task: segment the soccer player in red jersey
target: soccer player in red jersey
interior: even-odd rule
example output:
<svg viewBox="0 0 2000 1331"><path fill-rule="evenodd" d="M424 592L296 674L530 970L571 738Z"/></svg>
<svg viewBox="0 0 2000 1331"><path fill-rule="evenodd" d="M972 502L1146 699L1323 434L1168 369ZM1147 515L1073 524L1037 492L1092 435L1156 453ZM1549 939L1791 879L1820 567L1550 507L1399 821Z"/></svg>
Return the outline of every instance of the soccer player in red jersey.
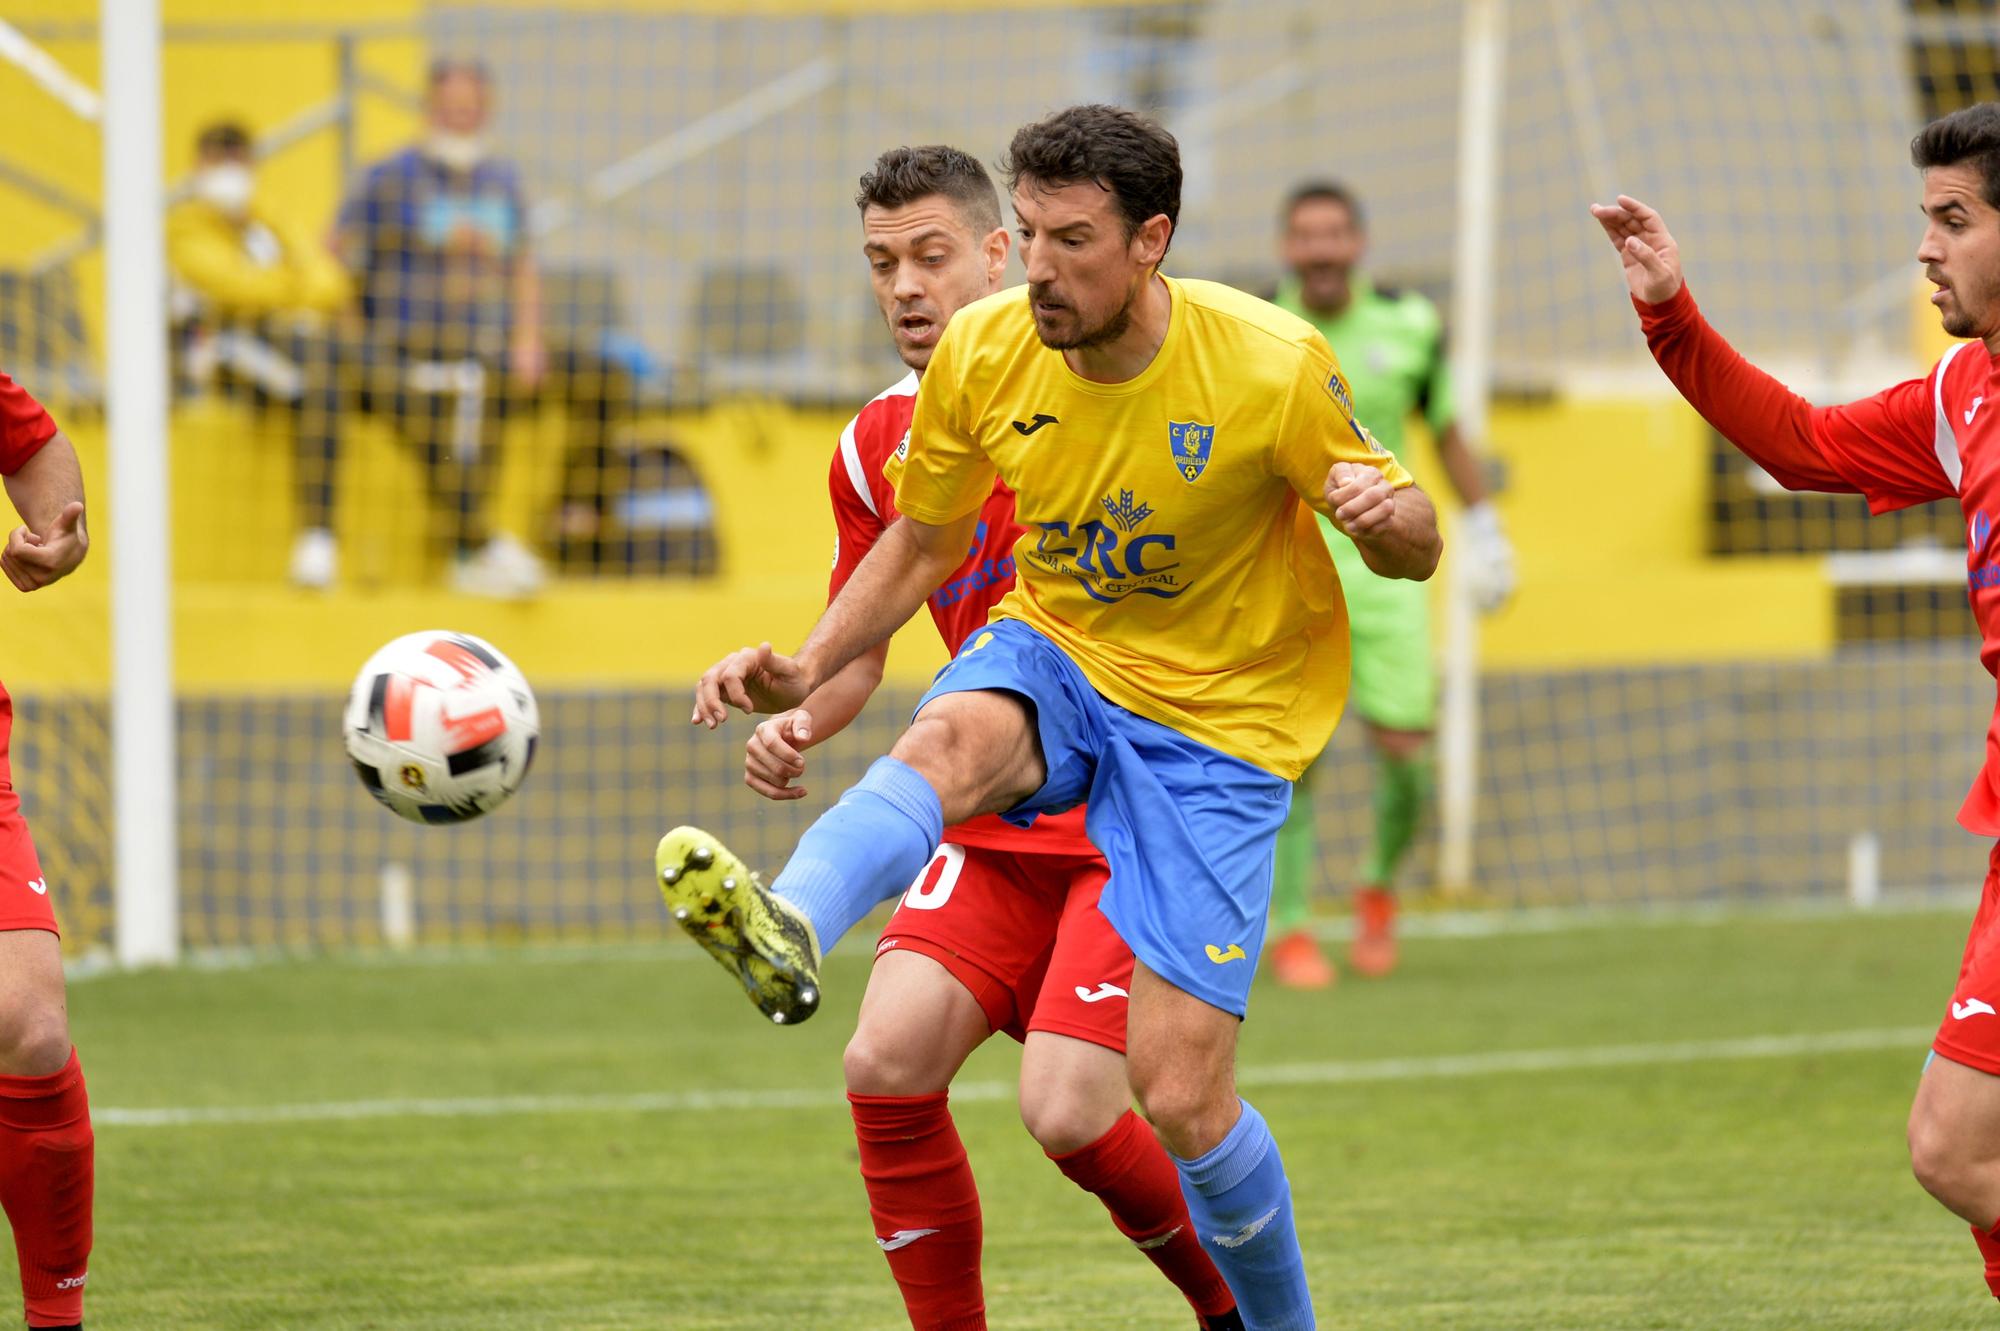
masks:
<svg viewBox="0 0 2000 1331"><path fill-rule="evenodd" d="M2000 513L2000 410L2000 376L2000 103L1982 103L1931 122L1912 142L1912 158L1922 174L1922 210L1928 221L1916 257L1937 289L1932 298L1947 334L1974 340L1951 347L1928 373L1847 405L1815 408L1741 358L1703 318L1683 281L1679 250L1657 211L1629 197L1591 209L1617 249L1652 352L1673 383L1717 430L1789 489L1862 494L1875 514L1935 500L1957 499L1967 520L1969 600L1982 635L1981 661L1991 674L2000 671L2000 542L1994 539L1994 517ZM1913 1171L1929 1193L1972 1226L1992 1292L2000 1297L2000 985L2000 844L1996 844L1951 1001L1926 1063L1909 1119L1908 1136ZM1987 730L1986 760L1959 813L1960 824L1978 836L2000 838L2000 710Z"/></svg>
<svg viewBox="0 0 2000 1331"><path fill-rule="evenodd" d="M80 1328L92 1233L94 1146L84 1079L68 1030L62 961L49 889L20 810L6 755L13 711L7 693L0 687L0 1202L12 1226L30 1328ZM7 536L0 568L19 592L35 592L74 571L87 553L82 480L75 451L43 408L5 374L0 374L0 475L22 522Z"/></svg>
<svg viewBox="0 0 2000 1331"><path fill-rule="evenodd" d="M1241 1328L1233 1297L1193 1231L1174 1167L1150 1128L1131 1110L1124 1055L1133 955L1096 907L1109 868L1085 835L1080 808L1022 830L991 814L948 829L933 861L910 888L885 931L844 1065L864 1179L880 1244L918 1331L958 1331L986 1326L980 1274L982 1215L970 1165L949 1113L947 1087L970 1052L999 1030L1023 1042L1020 1105L1025 1125L1062 1172L1105 1204L1117 1226L1181 1289L1205 1329ZM919 378L946 323L962 305L1001 289L1009 245L993 183L977 160L953 148L891 149L863 179L857 199L876 297L910 374L866 405L843 432L828 476L838 532L829 601L896 517L893 484L882 474L909 430ZM839 672L796 709L762 721L746 747L746 784L772 800L803 797L804 751L851 723L882 678L886 642ZM930 598L931 616L954 654L1014 582L1015 498L1003 482L987 501L964 565Z"/></svg>

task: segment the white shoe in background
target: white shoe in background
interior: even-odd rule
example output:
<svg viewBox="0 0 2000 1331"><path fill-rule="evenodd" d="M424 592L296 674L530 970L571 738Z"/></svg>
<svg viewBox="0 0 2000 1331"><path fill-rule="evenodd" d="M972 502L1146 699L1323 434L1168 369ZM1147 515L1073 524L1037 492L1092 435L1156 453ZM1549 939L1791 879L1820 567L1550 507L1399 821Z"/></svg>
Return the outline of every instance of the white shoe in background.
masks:
<svg viewBox="0 0 2000 1331"><path fill-rule="evenodd" d="M475 553L459 557L454 563L451 579L453 589L462 594L499 599L524 599L539 593L546 579L542 563L526 546L511 536L501 534L493 537Z"/></svg>
<svg viewBox="0 0 2000 1331"><path fill-rule="evenodd" d="M289 568L289 579L295 587L318 591L329 589L335 579L337 567L337 547L333 534L325 528L309 528L300 532L293 545Z"/></svg>

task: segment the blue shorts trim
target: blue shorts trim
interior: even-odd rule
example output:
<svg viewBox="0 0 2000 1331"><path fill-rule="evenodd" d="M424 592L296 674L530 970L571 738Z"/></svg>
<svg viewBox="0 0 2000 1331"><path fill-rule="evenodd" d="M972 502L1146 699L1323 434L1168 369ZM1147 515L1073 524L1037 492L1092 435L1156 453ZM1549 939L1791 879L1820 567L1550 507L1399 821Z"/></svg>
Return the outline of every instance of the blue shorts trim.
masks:
<svg viewBox="0 0 2000 1331"><path fill-rule="evenodd" d="M1142 962L1182 990L1239 1017L1244 1014L1267 922L1277 833L1290 808L1292 783L1111 703L1095 691L1072 660L1043 635L1017 620L1000 620L979 631L938 675L916 710L949 693L995 690L1020 696L1032 705L1048 771L1042 790L1001 816L1021 826L1088 801L1086 829L1112 869L1098 907Z"/></svg>

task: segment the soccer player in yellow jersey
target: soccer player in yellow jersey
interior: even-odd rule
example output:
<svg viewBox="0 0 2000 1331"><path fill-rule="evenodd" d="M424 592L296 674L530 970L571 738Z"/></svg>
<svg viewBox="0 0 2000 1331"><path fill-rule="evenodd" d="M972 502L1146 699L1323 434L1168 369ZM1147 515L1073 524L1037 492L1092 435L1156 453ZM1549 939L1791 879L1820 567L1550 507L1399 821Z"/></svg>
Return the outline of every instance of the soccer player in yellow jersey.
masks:
<svg viewBox="0 0 2000 1331"><path fill-rule="evenodd" d="M693 721L715 727L729 711L781 712L902 624L962 561L997 475L1017 493L1017 585L933 684L895 748L810 829L771 890L705 832L681 827L661 840L655 864L670 909L776 1021L803 1020L817 1004L819 955L876 903L900 892L929 861L945 824L990 811L1020 823L1088 801L1087 831L1112 868L1099 907L1137 955L1128 1012L1128 1068L1135 1096L1177 1164L1195 1228L1236 1295L1246 1327L1295 1331L1315 1325L1281 1161L1265 1121L1234 1092L1233 1055L1268 911L1275 841L1296 779L1329 737L1344 701L1347 635L1338 581L1312 511L1329 515L1381 575L1428 578L1441 554L1433 508L1405 471L1353 421L1347 386L1324 339L1302 320L1219 284L1168 279L1159 272L1178 218L1181 172L1177 143L1155 123L1121 108L1081 105L1021 129L1005 160L1029 284L962 308L933 352L899 462L898 522L880 538L795 657L749 647L715 665L698 684Z"/></svg>

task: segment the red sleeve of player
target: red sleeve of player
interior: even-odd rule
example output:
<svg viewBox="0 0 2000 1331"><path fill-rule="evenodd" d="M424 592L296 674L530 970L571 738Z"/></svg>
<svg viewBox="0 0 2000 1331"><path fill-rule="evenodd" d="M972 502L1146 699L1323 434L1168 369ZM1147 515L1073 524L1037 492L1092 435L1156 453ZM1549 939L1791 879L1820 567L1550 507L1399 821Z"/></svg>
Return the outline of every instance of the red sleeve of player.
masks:
<svg viewBox="0 0 2000 1331"><path fill-rule="evenodd" d="M0 474L13 475L32 458L57 431L54 421L36 400L4 373L0 373Z"/></svg>
<svg viewBox="0 0 2000 1331"><path fill-rule="evenodd" d="M830 605L886 527L872 504L872 496L857 489L857 483L865 481L865 477L857 477L852 468L860 464L860 455L854 444L855 423L850 423L832 459L828 482L836 528L836 543L828 596Z"/></svg>
<svg viewBox="0 0 2000 1331"><path fill-rule="evenodd" d="M1934 443L1936 411L1930 379L1909 380L1868 398L1835 407L1816 408L1744 359L1703 317L1685 285L1673 298L1656 306L1635 300L1650 349L1670 380L1711 425L1788 489L1863 494L1876 514L1956 494L1956 488L1939 463Z"/></svg>

